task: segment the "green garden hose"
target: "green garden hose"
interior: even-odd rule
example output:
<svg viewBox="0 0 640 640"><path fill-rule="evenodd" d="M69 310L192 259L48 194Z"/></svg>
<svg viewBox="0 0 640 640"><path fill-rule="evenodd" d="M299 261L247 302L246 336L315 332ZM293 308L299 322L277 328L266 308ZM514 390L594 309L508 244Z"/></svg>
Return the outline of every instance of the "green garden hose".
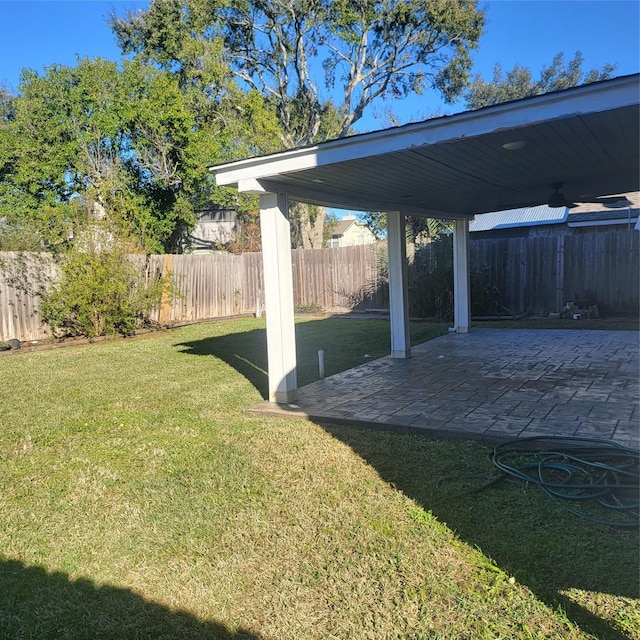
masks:
<svg viewBox="0 0 640 640"><path fill-rule="evenodd" d="M610 441L588 438L548 436L517 439L496 445L488 458L500 473L489 477L475 474L442 479L437 483L440 489L453 482L482 482L458 494L471 493L483 490L503 480L517 480L537 486L554 498L568 511L597 523L617 527L637 527L640 522L640 452Z"/></svg>

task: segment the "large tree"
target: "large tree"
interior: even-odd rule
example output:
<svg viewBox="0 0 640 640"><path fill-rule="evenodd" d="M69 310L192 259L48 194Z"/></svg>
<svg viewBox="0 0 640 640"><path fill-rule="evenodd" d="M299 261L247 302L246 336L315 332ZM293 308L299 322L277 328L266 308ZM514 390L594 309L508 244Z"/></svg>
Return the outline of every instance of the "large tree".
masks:
<svg viewBox="0 0 640 640"><path fill-rule="evenodd" d="M180 77L182 82L199 83L198 71L203 68L208 55L222 46L236 76L245 86L254 88L273 104L278 117L282 145L289 148L347 135L373 101L432 90L442 94L446 100L454 100L466 86L471 63L470 52L476 47L482 30L484 15L474 0L178 0L152 0L147 10L120 17L112 15L111 23L124 53L135 53ZM324 210L297 207L294 212L294 237L305 246L321 246Z"/></svg>
<svg viewBox="0 0 640 640"><path fill-rule="evenodd" d="M177 224L185 222L179 201L181 196L176 169L183 162L180 139L191 126L191 119L171 81L155 69L148 73L132 62L121 73L114 62L103 60L81 60L76 67L53 65L42 75L29 71L23 73L18 95L13 102L15 114L1 138L3 167L0 188L0 209L10 223L21 224L37 230L45 244L51 246L66 240L84 223L108 220L125 233L137 236L140 246L149 250L160 248Z"/></svg>
<svg viewBox="0 0 640 640"><path fill-rule="evenodd" d="M498 62L494 67L492 80L485 80L478 74L463 95L468 108L474 109L559 90L606 79L612 76L615 70L615 65L607 64L600 69L582 70L584 60L580 52L576 52L575 57L565 64L564 53L558 53L553 59L551 65L543 67L538 79L534 79L530 69L516 64L513 69L505 73Z"/></svg>
<svg viewBox="0 0 640 640"><path fill-rule="evenodd" d="M51 248L66 241L84 225L109 226L110 232L134 241L139 249L151 252L176 249L182 234L194 223L194 211L212 192L213 183L205 168L211 159L231 159L239 149L252 151L268 130L276 131L275 120L264 122L261 96L238 91L232 97L226 89L209 102L206 111L197 108L192 94L180 87L174 76L137 60L125 61L121 70L114 61L84 59L74 67L53 65L43 75L30 71L24 72L17 96L1 95L2 123L0 130L0 218L4 218L5 236L16 229L28 230ZM217 200L226 196L218 193Z"/></svg>

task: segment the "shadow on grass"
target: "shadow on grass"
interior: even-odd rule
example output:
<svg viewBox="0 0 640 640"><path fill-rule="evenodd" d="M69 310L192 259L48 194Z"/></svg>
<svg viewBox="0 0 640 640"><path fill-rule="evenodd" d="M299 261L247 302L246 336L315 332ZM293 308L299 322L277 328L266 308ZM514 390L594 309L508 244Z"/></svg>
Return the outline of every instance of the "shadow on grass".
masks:
<svg viewBox="0 0 640 640"><path fill-rule="evenodd" d="M268 396L267 359L266 342L266 329L256 329L250 331L226 334L222 336L215 336L194 341L180 343L176 345L184 353L190 355L216 357L222 360L235 369L253 385L266 400Z"/></svg>
<svg viewBox="0 0 640 640"><path fill-rule="evenodd" d="M42 640L63 638L113 640L145 639L154 640L206 640L260 640L260 636L247 631L232 632L222 624L199 620L185 612L172 610L144 599L129 590L107 586L98 586L86 579L71 580L64 572L48 573L40 567L27 567L19 561L0 561L0 638L36 638Z"/></svg>
<svg viewBox="0 0 640 640"><path fill-rule="evenodd" d="M626 598L638 598L637 568L640 564L638 532L607 529L569 515L546 496L530 488L513 485L498 486L483 493L457 497L438 491L435 481L444 476L493 472L487 460L488 447L474 442L436 441L423 436L409 436L371 429L321 424L326 431L349 446L378 472L381 478L430 511L472 547L478 548L498 566L554 609L560 606L572 622L594 636L607 640L619 640L627 637L609 623L569 598L564 592L573 589ZM389 327L383 323L353 320L302 322L296 325L299 386L303 386L317 379L317 349L324 349L327 376L366 362L363 350L371 359L387 355L389 348ZM178 345L187 354L219 357L250 381L263 397L267 397L266 336L263 329L203 339ZM433 335L415 335L417 343L439 335L447 330L436 326Z"/></svg>
<svg viewBox="0 0 640 640"><path fill-rule="evenodd" d="M299 386L304 386L319 379L318 351L322 349L324 353L325 375L329 376L380 357L390 355L390 329L388 320L370 319L324 318L317 320L298 321L295 326L296 336L297 379ZM175 345L189 355L218 357L235 369L257 389L265 400L268 396L266 329L255 329L250 331L234 332ZM447 324L414 322L411 329L412 345L447 333Z"/></svg>
<svg viewBox="0 0 640 640"><path fill-rule="evenodd" d="M572 622L584 630L602 639L617 640L628 637L565 595L563 591L575 589L628 598L639 598L637 569L640 565L638 531L615 529L597 525L568 513L545 494L532 488L512 483L504 483L479 493L457 496L441 491L436 484L440 478L478 473L492 473L493 469L487 458L490 447L469 441L440 441L417 435L406 435L369 429L322 423L322 428L347 445L378 472L381 478L430 511L469 545L479 549L509 575L530 588L537 597L553 608L561 607Z"/></svg>

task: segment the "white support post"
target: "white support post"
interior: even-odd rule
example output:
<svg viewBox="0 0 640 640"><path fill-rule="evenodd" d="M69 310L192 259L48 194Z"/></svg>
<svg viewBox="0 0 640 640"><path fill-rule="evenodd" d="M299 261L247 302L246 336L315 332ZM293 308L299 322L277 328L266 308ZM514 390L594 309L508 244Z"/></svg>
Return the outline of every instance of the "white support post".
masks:
<svg viewBox="0 0 640 640"><path fill-rule="evenodd" d="M284 404L295 401L297 397L296 349L294 317L293 284L291 257L290 224L288 214L288 198L286 193L262 193L260 197L260 216L264 277L269 389L269 402Z"/></svg>
<svg viewBox="0 0 640 640"><path fill-rule="evenodd" d="M411 357L408 303L407 268L405 224L405 217L399 211L387 212L388 269L389 275L389 293L391 344L391 358L407 358Z"/></svg>
<svg viewBox="0 0 640 640"><path fill-rule="evenodd" d="M564 272L565 254L564 256L565 238L564 234L557 236L556 263L556 306L555 311L558 313L562 313L565 301L564 298ZM524 304L522 308L524 309Z"/></svg>
<svg viewBox="0 0 640 640"><path fill-rule="evenodd" d="M455 219L453 242L454 274L454 328L457 333L469 333L471 323L470 300L470 276L469 253L469 219Z"/></svg>

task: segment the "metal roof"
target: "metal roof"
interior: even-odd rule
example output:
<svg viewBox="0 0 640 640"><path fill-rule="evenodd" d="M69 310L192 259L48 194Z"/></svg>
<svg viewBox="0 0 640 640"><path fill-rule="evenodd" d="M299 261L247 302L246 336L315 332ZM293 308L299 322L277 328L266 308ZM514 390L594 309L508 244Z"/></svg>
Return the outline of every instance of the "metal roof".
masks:
<svg viewBox="0 0 640 640"><path fill-rule="evenodd" d="M558 224L566 222L569 211L567 207L560 207L552 208L546 205L539 205L534 207L521 208L497 212L493 212L476 215L474 220L469 223L469 230L472 232L530 226Z"/></svg>
<svg viewBox="0 0 640 640"><path fill-rule="evenodd" d="M576 199L585 194L606 195L640 190L640 75L636 74L381 131L362 134L307 147L211 167L218 184L236 186L242 193L285 192L294 200L346 209L394 211L437 218L471 217L476 214L535 206L547 202L553 182L563 182L562 191L568 199ZM510 150L503 145L520 142L519 148Z"/></svg>
<svg viewBox="0 0 640 640"><path fill-rule="evenodd" d="M554 208L545 205L479 214L470 223L469 228L471 232L487 231L501 229L567 223L569 227L586 226L597 226L617 224L634 224L639 215L640 191L620 194L620 205L613 207L600 203L579 203L573 208L560 207ZM625 201L628 206L622 206Z"/></svg>

